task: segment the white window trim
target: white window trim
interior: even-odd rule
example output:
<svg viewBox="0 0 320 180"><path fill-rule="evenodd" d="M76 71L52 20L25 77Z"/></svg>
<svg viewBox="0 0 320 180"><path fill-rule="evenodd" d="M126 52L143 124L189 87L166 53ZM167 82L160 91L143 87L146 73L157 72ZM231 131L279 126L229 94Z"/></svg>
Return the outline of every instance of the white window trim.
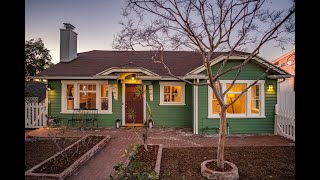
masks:
<svg viewBox="0 0 320 180"><path fill-rule="evenodd" d="M73 84L74 86L74 109L79 108L79 88L80 84L84 83L95 84L96 86L96 108L98 109L98 113L101 114L112 114L112 85L109 85L107 80L96 81L86 80L61 80L61 113L70 114L74 113L73 112L73 110L67 110L66 93L65 95L67 84ZM101 92L100 94L101 89L100 85L102 84L108 84L108 101L108 105L109 109L107 110L101 110Z"/></svg>
<svg viewBox="0 0 320 180"><path fill-rule="evenodd" d="M261 85L260 86L261 106L261 111L260 115L255 114L251 114L251 110L250 112L251 106L251 89L250 87L246 93L246 113L244 114L228 114L227 112L226 117L229 118L265 118L265 87L265 80L260 80L256 83ZM210 86L208 86L208 118L220 118L219 114L212 114L212 100L213 96L212 94L213 92ZM238 80L234 82L236 83L243 84L247 84L246 88L247 87L251 85L251 84L255 82L255 80ZM228 83L232 83L232 80L220 80L220 81L222 85L222 91L224 92L226 89L226 84ZM226 97L224 97L225 102L226 101Z"/></svg>
<svg viewBox="0 0 320 180"><path fill-rule="evenodd" d="M163 105L167 106L174 105L172 106L177 105L186 105L185 102L185 84L187 83L183 82L159 82L160 88L160 104L158 105ZM164 86L181 86L181 102L164 102Z"/></svg>

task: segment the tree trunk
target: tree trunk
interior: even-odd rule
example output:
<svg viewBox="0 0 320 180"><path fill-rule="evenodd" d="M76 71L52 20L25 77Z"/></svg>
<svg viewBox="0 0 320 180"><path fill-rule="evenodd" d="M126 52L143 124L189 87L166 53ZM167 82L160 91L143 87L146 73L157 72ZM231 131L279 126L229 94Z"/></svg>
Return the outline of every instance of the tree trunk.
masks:
<svg viewBox="0 0 320 180"><path fill-rule="evenodd" d="M225 109L221 109L220 121L219 136L218 146L217 155L217 164L218 168L224 169L224 149L225 143L226 125L226 111Z"/></svg>
<svg viewBox="0 0 320 180"><path fill-rule="evenodd" d="M144 145L145 150L148 151L147 145L148 135L148 123L147 122L149 121L146 121L145 124L145 133L143 137Z"/></svg>

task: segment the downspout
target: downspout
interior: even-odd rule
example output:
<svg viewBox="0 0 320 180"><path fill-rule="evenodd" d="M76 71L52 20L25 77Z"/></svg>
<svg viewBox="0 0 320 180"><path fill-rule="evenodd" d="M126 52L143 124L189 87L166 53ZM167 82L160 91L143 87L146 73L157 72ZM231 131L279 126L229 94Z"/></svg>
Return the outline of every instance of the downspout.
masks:
<svg viewBox="0 0 320 180"><path fill-rule="evenodd" d="M277 83L278 81L277 86L277 101L276 108L275 111L276 109L276 114L278 114L278 111L280 99L280 83L284 82L286 79L287 78L281 78L283 79L278 79Z"/></svg>
<svg viewBox="0 0 320 180"><path fill-rule="evenodd" d="M46 96L45 100L46 114L47 119L46 120L44 125L46 128L49 117L49 91L46 87Z"/></svg>

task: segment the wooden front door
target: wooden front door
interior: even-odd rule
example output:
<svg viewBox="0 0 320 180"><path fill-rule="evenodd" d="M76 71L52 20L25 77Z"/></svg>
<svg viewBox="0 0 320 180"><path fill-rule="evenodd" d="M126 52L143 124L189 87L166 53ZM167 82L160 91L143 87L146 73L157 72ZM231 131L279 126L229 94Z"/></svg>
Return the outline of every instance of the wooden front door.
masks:
<svg viewBox="0 0 320 180"><path fill-rule="evenodd" d="M143 123L143 100L142 96L140 99L136 94L135 92L136 90L137 84L126 84L125 87L125 122L128 123ZM129 114L131 112L134 111L135 117L134 115L134 119L130 118Z"/></svg>

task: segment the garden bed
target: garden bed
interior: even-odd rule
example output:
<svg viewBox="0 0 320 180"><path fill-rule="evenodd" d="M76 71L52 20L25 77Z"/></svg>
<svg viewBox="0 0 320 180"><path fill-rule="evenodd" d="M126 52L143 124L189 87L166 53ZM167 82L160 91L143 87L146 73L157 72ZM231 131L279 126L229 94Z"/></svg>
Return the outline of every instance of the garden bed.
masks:
<svg viewBox="0 0 320 180"><path fill-rule="evenodd" d="M27 179L30 178L34 179L36 177L42 177L58 179L63 179L72 173L84 163L91 157L106 144L110 137L108 136L91 135L87 135L71 145L62 151L59 152L53 156L32 168L28 170L25 174Z"/></svg>
<svg viewBox="0 0 320 180"><path fill-rule="evenodd" d="M225 160L233 163L239 168L239 179L295 179L295 147L293 146L282 147L268 146L257 146L253 147L225 147ZM201 169L200 165L203 161L216 158L217 147L192 147L190 148L163 148L163 153L161 161L160 179L201 179L205 180L206 178L201 175Z"/></svg>
<svg viewBox="0 0 320 180"><path fill-rule="evenodd" d="M27 138L25 141L25 171L26 171L40 163L54 155L60 151L60 150L55 143L55 142L63 149L69 146L78 140L80 139L78 138L71 137L65 138L67 137L52 139L54 138L46 138L30 137L32 138Z"/></svg>
<svg viewBox="0 0 320 180"><path fill-rule="evenodd" d="M161 144L157 145L148 145L148 151L146 151L143 145L135 144L131 144L129 148L129 155L127 159L124 163L119 163L113 167L115 171L111 173L109 178L112 179L116 180L129 179L158 179L159 177L160 168L162 151L162 146Z"/></svg>

